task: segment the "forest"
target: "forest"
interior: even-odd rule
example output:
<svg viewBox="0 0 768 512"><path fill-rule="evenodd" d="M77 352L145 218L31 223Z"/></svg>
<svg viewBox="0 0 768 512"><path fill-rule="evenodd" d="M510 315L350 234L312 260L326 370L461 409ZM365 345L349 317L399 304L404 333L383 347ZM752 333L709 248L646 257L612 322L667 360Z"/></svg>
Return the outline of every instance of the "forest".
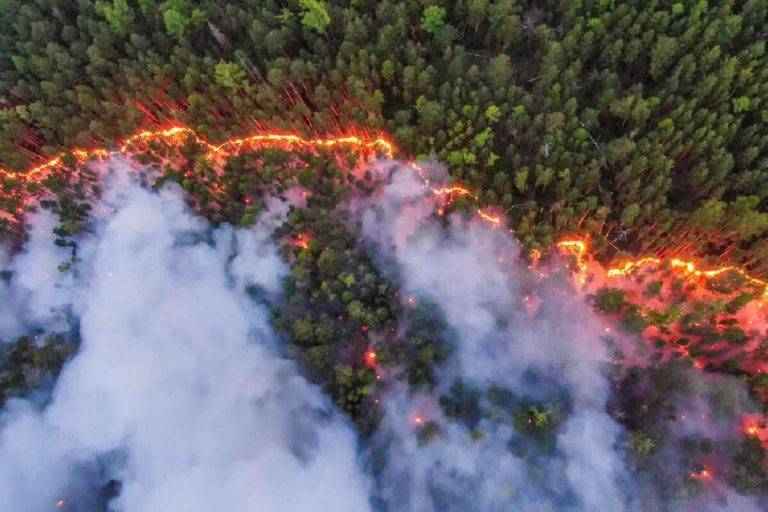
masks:
<svg viewBox="0 0 768 512"><path fill-rule="evenodd" d="M412 417L418 448L436 447L461 429L476 447L508 428L515 432L502 446L527 463L537 488L558 451L559 437L579 406L577 393L562 380L569 366L523 369L519 385L468 378L458 370L464 336L441 302L428 294L404 296L408 277L369 239L350 205L373 197L391 183L365 166L368 157L394 156L389 176L418 162L447 170L446 184L466 187L467 194L448 195L428 220L450 232L453 217L471 224L475 211L492 212L521 245L519 288L532 323L552 314L537 297L574 278L603 331L592 338L608 356L599 369L610 390L602 411L623 430L613 447L624 454L638 494L636 510L682 510L708 492L711 477L739 495L764 501L768 489L768 376L765 302L768 291L768 111L767 1L461 0L454 2L377 0L242 0L238 2L117 0L32 1L0 0L0 212L0 228L8 252L20 251L30 236L24 224L29 196L57 218L54 244L69 255L56 269L64 276L82 272L81 240L94 234L93 211L103 192L96 168L79 156L78 149L113 148L157 172L140 171L138 179L150 191L179 186L190 209L216 229L226 226L254 229L272 199L303 191L271 236L289 272L280 280L280 299L256 284L245 288L250 301L269 312L269 323L306 379L319 387L351 424L368 450L374 478L385 480L388 418L382 402L396 392L434 397L434 418ZM68 309L56 330L40 325L0 344L0 406L21 398L49 405L61 369L82 350L79 319ZM242 144L229 154L212 157L207 144L269 130L316 138L350 134L391 139L396 154L338 148L302 150ZM744 270L708 276L681 271L680 257ZM139 130L158 130L170 126L190 127L173 137L125 139ZM64 152L41 180L23 181L23 171ZM525 330L527 316L494 317L498 331ZM590 261L557 245L573 236L589 243ZM118 478L102 478L96 493L108 501L121 493ZM708 415L699 430L680 427L698 406ZM569 502L570 492L541 485L549 503ZM609 266L637 256L660 259L653 265ZM13 271L0 273L2 291L13 283Z"/></svg>
<svg viewBox="0 0 768 512"><path fill-rule="evenodd" d="M764 38L768 3L762 0L707 2L572 0L536 2L474 0L442 3L382 1L325 2L320 0L219 2L99 0L0 2L0 162L17 170L62 148L107 144L146 126L180 120L215 140L267 126L318 134L338 133L349 129L390 133L405 156L435 157L449 166L452 179L478 190L480 202L503 211L520 239L531 248L547 247L563 233L585 233L609 259L617 254L680 251L747 266L762 274L768 270L766 178L768 69Z"/></svg>

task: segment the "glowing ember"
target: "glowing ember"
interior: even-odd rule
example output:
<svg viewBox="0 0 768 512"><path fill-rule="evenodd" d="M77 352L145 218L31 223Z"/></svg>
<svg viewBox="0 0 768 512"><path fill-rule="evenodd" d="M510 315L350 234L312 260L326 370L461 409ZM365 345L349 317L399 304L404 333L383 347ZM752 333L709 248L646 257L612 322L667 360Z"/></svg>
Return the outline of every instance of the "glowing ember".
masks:
<svg viewBox="0 0 768 512"><path fill-rule="evenodd" d="M425 421L423 417L417 415L412 418L412 423L417 426L421 426L423 425Z"/></svg>
<svg viewBox="0 0 768 512"><path fill-rule="evenodd" d="M205 156L209 158L231 156L247 149L273 147L291 151L299 150L314 151L320 148L332 148L339 147L364 152L378 152L390 158L396 153L393 143L382 136L370 139L354 135L323 138L305 138L296 134L270 132L258 133L243 137L230 139L219 145L212 144L188 127L178 125L163 129L141 131L125 140L119 147L119 151L110 151L104 148L96 148L88 150L77 148L70 152L79 163L94 159L104 159L116 153L130 153L132 145L142 142L164 141L168 143L181 144L189 137L206 149ZM670 266L681 271L684 276L712 278L728 272L736 272L750 283L763 288L763 295L768 297L768 282L751 276L738 267L728 266L705 270L699 270L694 262L674 258L669 261ZM20 179L29 182L40 182L45 176L46 171L51 171L61 165L64 153L23 172L0 169L0 176ZM586 281L587 267L583 260L588 250L585 240L572 239L559 241L556 247L576 255L579 268L577 279L583 285ZM458 196L466 195L477 201L477 195L461 185L433 188L423 168L412 162L411 167L419 174L425 186L436 195ZM664 261L654 257L642 257L608 269L607 274L609 278L630 274L647 265L659 266ZM496 226L502 224L503 218L478 209L477 215L483 220Z"/></svg>
<svg viewBox="0 0 768 512"><path fill-rule="evenodd" d="M206 149L205 156L209 158L232 156L246 149L272 147L290 151L300 150L315 151L321 148L343 148L363 152L377 152L391 158L396 150L394 144L385 137L366 138L355 135L321 138L307 138L291 133L264 132L227 140L219 145L212 144L189 127L177 125L163 129L140 131L120 144L118 152L102 148L84 149L76 148L68 152L80 163L94 159L103 159L118 153L130 153L133 145L142 142L146 143L162 141L179 145L190 138ZM727 266L704 270L698 269L695 263L676 258L669 260L670 267L679 269L686 276L712 278L728 272L735 272L752 284L763 288L763 295L768 297L768 282L749 275L743 269ZM0 168L0 176L38 183L45 178L45 173L60 166L65 154L60 154L43 163L21 172ZM586 282L587 267L583 260L588 250L586 241L577 239L559 241L556 247L576 255L579 268L577 279L582 285ZM466 195L477 201L477 195L469 189L459 185L433 188L423 168L412 162L411 167L418 173L424 184L433 194L450 196ZM662 259L651 257L642 257L607 270L608 277L627 275L646 265L660 266ZM496 226L502 223L503 218L478 209L477 215L483 220ZM539 258L532 253L532 259Z"/></svg>
<svg viewBox="0 0 768 512"><path fill-rule="evenodd" d="M288 150L297 150L301 149L313 151L321 147L330 148L341 147L359 151L377 151L391 158L394 153L394 146L390 141L382 137L369 139L351 135L327 138L304 138L296 134L274 133L270 132L253 134L242 138L230 139L219 145L212 144L189 128L182 126L173 126L165 129L142 131L128 138L120 145L118 151L110 151L104 148L84 149L73 149L70 153L80 162L96 159L103 159L118 153L130 153L131 147L140 142L152 142L161 141L180 144L190 137L206 149L206 157L225 157L234 155L248 148L273 147ZM60 154L44 163L20 172L7 169L0 169L0 175L30 181L39 181L44 173L61 165L64 154Z"/></svg>
<svg viewBox="0 0 768 512"><path fill-rule="evenodd" d="M712 480L713 476L711 471L705 467L698 467L693 469L690 474L690 478L702 481L707 481Z"/></svg>
<svg viewBox="0 0 768 512"><path fill-rule="evenodd" d="M294 247L298 247L305 250L308 249L310 243L312 239L311 233L300 233L290 242Z"/></svg>
<svg viewBox="0 0 768 512"><path fill-rule="evenodd" d="M501 217L491 215L481 210L478 210L477 215L482 219L495 225L499 225L502 221Z"/></svg>
<svg viewBox="0 0 768 512"><path fill-rule="evenodd" d="M453 186L451 187L443 187L432 189L432 192L436 195L468 195L472 197L476 197L471 191L463 187L459 186Z"/></svg>
<svg viewBox="0 0 768 512"><path fill-rule="evenodd" d="M752 436L758 436L760 432L760 430L758 426L754 425L750 425L749 427L748 425L745 431L747 435Z"/></svg>
<svg viewBox="0 0 768 512"><path fill-rule="evenodd" d="M664 260L653 257L642 257L635 260L628 261L618 266L609 268L606 274L608 278L612 278L629 275L645 266L661 267L667 260L670 267L680 271L681 276L688 277L711 279L729 272L737 273L748 282L763 289L763 296L768 297L768 281L753 277L742 269L732 266L725 266L701 271L694 262L675 258ZM557 242L557 247L565 251L576 255L579 268L579 276L586 276L587 266L583 259L588 252L588 244L582 240L572 240L568 239Z"/></svg>
<svg viewBox="0 0 768 512"><path fill-rule="evenodd" d="M374 367L376 364L377 353L372 349L368 349L365 353L364 356L365 364L370 367Z"/></svg>

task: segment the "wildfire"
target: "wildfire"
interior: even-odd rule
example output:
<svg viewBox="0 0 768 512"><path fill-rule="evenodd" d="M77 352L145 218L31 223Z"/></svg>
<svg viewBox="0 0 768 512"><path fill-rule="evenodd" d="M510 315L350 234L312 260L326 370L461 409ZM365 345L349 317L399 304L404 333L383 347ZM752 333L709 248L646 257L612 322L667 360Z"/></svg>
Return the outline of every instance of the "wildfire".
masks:
<svg viewBox="0 0 768 512"><path fill-rule="evenodd" d="M432 189L432 192L436 195L450 195L455 196L468 195L473 198L477 197L470 190L460 186L453 186L449 187L441 187Z"/></svg>
<svg viewBox="0 0 768 512"><path fill-rule="evenodd" d="M291 241L291 245L305 250L308 249L310 243L312 239L311 233L300 233Z"/></svg>
<svg viewBox="0 0 768 512"><path fill-rule="evenodd" d="M105 148L94 148L89 150L77 148L69 152L80 162L96 159L105 159L118 153L129 154L133 145L142 142L153 142L180 143L189 138L206 148L205 157L225 157L235 155L247 148L272 147L288 150L302 149L312 151L322 147L328 148L343 147L363 152L368 151L379 152L391 158L395 150L393 143L383 137L370 139L352 135L324 138L304 138L299 135L273 132L258 133L240 138L232 138L219 145L212 144L189 127L176 125L165 129L140 131L124 140L117 151L111 151ZM62 153L41 164L32 167L22 172L5 169L0 169L0 175L30 181L37 181L42 174L61 165L66 153Z"/></svg>
<svg viewBox="0 0 768 512"><path fill-rule="evenodd" d="M498 216L494 216L487 213L482 210L478 210L477 213L480 218L495 225L499 225L502 221L502 218Z"/></svg>
<svg viewBox="0 0 768 512"><path fill-rule="evenodd" d="M707 481L712 480L713 476L711 471L705 466L695 468L691 471L690 476L693 479L703 481Z"/></svg>
<svg viewBox="0 0 768 512"><path fill-rule="evenodd" d="M612 277L625 276L637 270L642 266L652 264L657 265L661 263L661 259L650 257L645 257L634 261L629 261L618 267L610 268L607 273L608 277Z"/></svg>
<svg viewBox="0 0 768 512"><path fill-rule="evenodd" d="M710 279L728 272L734 272L738 274L748 282L763 289L763 296L768 297L768 281L760 279L750 275L742 269L732 266L725 266L704 270L699 269L695 262L674 258L668 260L652 257L641 257L634 260L627 261L617 266L607 268L606 274L608 278L613 278L626 276L637 271L641 268L647 266L653 266L657 268L668 261L670 267L679 271L682 276ZM588 245L584 240L576 239L566 239L557 243L557 247L561 249L576 255L580 276L586 276L587 266L583 259L588 252Z"/></svg>
<svg viewBox="0 0 768 512"><path fill-rule="evenodd" d="M350 134L333 137L306 138L294 133L284 133L267 131L229 139L220 144L213 144L190 128L182 125L176 125L156 130L143 130L125 139L114 152L104 148L85 149L77 148L68 153L80 163L95 159L104 159L118 153L129 154L137 143L165 142L178 145L191 138L205 149L205 157L212 158L233 156L247 149L274 147L288 151L302 150L312 152L322 148L340 147L366 154L377 153L392 158L396 151L395 145L388 138L381 136L371 138ZM680 271L682 275L710 279L727 272L736 272L750 283L763 288L763 296L768 297L768 282L750 275L742 269L732 266L726 266L703 270L698 268L694 262L675 258L669 261L669 266ZM0 168L0 176L38 183L48 171L53 171L63 163L65 157L63 153L41 164L32 167L23 172ZM582 239L565 239L556 244L557 248L576 255L577 263L577 281L585 285L588 268L584 258L588 253L588 242ZM409 166L418 173L425 187L438 196L446 196L450 199L457 196L468 196L477 202L477 194L462 185L433 187L424 168L412 161ZM647 265L659 266L665 261L654 257L641 257L607 269L608 278L628 275ZM496 227L503 222L503 217L478 209L477 216ZM310 239L299 239L295 244L305 249Z"/></svg>
<svg viewBox="0 0 768 512"><path fill-rule="evenodd" d="M376 365L377 359L377 355L376 351L372 349L368 349L365 353L364 356L365 364L369 367L373 367Z"/></svg>
<svg viewBox="0 0 768 512"><path fill-rule="evenodd" d="M562 240L556 244L557 248L575 255L576 257L577 270L576 277L578 282L583 286L586 282L588 268L584 258L588 250L588 245L585 240L577 239L572 240Z"/></svg>

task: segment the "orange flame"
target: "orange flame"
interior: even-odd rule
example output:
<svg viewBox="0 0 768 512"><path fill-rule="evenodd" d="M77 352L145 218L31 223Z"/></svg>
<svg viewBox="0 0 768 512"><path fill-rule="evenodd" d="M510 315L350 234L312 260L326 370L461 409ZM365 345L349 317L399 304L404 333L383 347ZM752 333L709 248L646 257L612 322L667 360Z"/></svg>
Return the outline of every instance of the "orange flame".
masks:
<svg viewBox="0 0 768 512"><path fill-rule="evenodd" d="M705 467L697 468L691 471L690 476L693 480L694 479L702 481L707 481L712 480L713 476L712 471Z"/></svg>
<svg viewBox="0 0 768 512"><path fill-rule="evenodd" d="M751 284L762 288L762 295L768 298L768 281L760 279L750 275L744 270L734 266L723 266L705 270L698 269L696 263L676 258L665 260L653 257L641 257L634 260L627 261L620 265L608 268L606 274L608 278L627 276L645 266L653 266L657 268L668 261L670 267L680 271L683 276L710 279L728 272L735 272ZM588 268L583 258L588 252L588 245L584 240L574 239L566 239L557 243L557 247L576 255L579 268L579 275L586 275Z"/></svg>
<svg viewBox="0 0 768 512"><path fill-rule="evenodd" d="M491 215L487 213L482 210L478 210L477 213L480 218L497 226L502 222L502 218L500 217Z"/></svg>
<svg viewBox="0 0 768 512"><path fill-rule="evenodd" d="M311 151L321 147L329 148L344 147L360 151L377 151L391 158L394 153L394 145L384 137L369 139L353 135L325 138L305 138L295 134L276 133L270 132L253 134L245 137L230 139L219 145L212 144L189 127L175 125L165 129L140 131L124 140L117 151L110 151L105 148L96 148L88 150L76 148L69 152L80 162L95 159L103 159L118 153L129 153L131 146L139 142L165 141L178 143L190 137L196 142L206 148L206 157L234 155L249 147L274 147L293 150L302 148ZM0 175L31 181L46 171L54 169L61 164L66 153L62 153L41 164L32 167L23 172L0 168Z"/></svg>
<svg viewBox="0 0 768 512"><path fill-rule="evenodd" d="M305 250L308 249L310 243L312 239L311 233L299 233L294 240L291 241L291 246L298 247Z"/></svg>
<svg viewBox="0 0 768 512"><path fill-rule="evenodd" d="M104 159L117 153L130 153L131 146L140 142L162 141L179 144L189 137L206 149L205 156L209 158L231 156L248 148L263 147L274 147L287 150L315 151L321 148L343 147L362 152L377 152L391 158L396 151L394 144L384 136L369 138L354 135L320 138L306 138L296 134L272 132L257 133L242 137L229 139L218 145L212 144L189 127L176 125L162 129L141 131L125 139L116 152L104 148L82 149L76 148L69 152L79 163L94 159ZM736 272L750 283L763 288L763 296L768 297L768 282L750 275L742 269L732 266L726 266L704 270L698 269L694 262L675 258L668 261L670 266L681 271L684 275L709 279L727 272ZM65 152L41 164L32 167L23 172L0 168L0 176L38 183L47 171L52 171L62 164ZM588 251L587 241L578 239L567 239L556 243L557 247L577 256L578 274L577 278L581 285L585 283L588 269L584 257ZM477 196L471 189L458 185L434 188L422 167L413 161L410 166L417 172L425 186L434 194L451 196L466 195L477 201ZM627 275L646 265L660 266L664 261L653 257L642 257L607 269L608 278ZM503 218L478 209L477 215L483 220L497 226L503 222Z"/></svg>
<svg viewBox="0 0 768 512"><path fill-rule="evenodd" d="M376 366L377 355L376 351L372 349L368 349L365 353L364 355L365 363L368 367L372 367Z"/></svg>

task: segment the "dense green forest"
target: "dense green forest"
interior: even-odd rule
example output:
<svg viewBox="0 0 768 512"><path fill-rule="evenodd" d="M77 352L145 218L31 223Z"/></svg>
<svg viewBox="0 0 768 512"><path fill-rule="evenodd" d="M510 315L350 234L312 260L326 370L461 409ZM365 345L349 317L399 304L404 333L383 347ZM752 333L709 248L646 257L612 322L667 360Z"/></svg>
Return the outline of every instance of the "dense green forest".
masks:
<svg viewBox="0 0 768 512"><path fill-rule="evenodd" d="M765 42L766 0L699 2L572 0L538 2L473 0L441 3L382 1L323 2L319 0L222 2L181 0L50 1L0 1L0 162L17 169L62 147L110 143L138 128L180 119L213 139L266 127L322 134L358 129L391 134L404 156L435 156L448 165L453 179L477 188L481 202L505 212L521 240L532 247L549 245L559 233L590 233L596 247L610 256L618 251L659 252L669 247L751 266L758 274L768 272L768 243L762 236L768 228L768 128L768 69Z"/></svg>
<svg viewBox="0 0 768 512"><path fill-rule="evenodd" d="M754 275L768 275L768 111L767 0L694 2L582 0L528 2L515 0L407 1L242 0L237 2L118 0L33 1L0 0L0 165L20 170L65 148L113 145L136 130L182 122L212 141L264 129L323 135L353 132L391 137L401 158L435 159L448 167L449 180L473 188L479 204L505 216L516 236L530 249L548 248L563 234L588 235L597 256L609 259L627 253L697 255L744 266ZM129 150L137 161L160 169L140 176L145 186L159 188L166 181L180 184L193 211L217 225L253 226L268 201L300 186L305 204L293 204L274 237L288 270L279 300L269 302L258 287L248 288L250 299L267 307L286 352L356 426L363 441L375 437L383 417L378 398L397 384L412 392L434 393L445 421L461 424L476 442L487 434L478 425L508 424L522 437L506 448L529 461L553 454L559 429L573 411L574 400L556 372L525 374L542 392L534 399L517 390L458 379L439 386L437 375L451 364L456 339L442 310L423 296L403 300L401 278L363 241L361 224L346 207L351 194L364 198L382 184L347 172L356 156L339 150L291 152L273 148L250 148L219 162L205 157L205 148L191 136L179 143L141 142ZM741 427L766 428L766 424L729 426L728 437L679 429L689 403L705 404L718 422L763 415L768 408L768 379L762 365L768 353L767 337L742 320L765 290L732 274L707 283L704 291L664 266L603 287L586 298L612 334L601 337L610 357L604 368L612 391L606 411L626 432L618 448L627 453L631 471L657 488L663 501L695 499L702 491L700 461L716 461L725 482L742 495L768 491L766 452L760 437ZM101 192L96 170L68 156L45 179L20 190L19 181L3 175L2 210L16 213L28 192L58 217L55 244L72 252L58 267L63 274L78 268L77 238L89 234L91 208ZM44 397L80 344L75 318L67 333L41 329L6 341L0 352L0 406L13 397ZM416 425L420 447L439 439L444 425L429 420ZM24 239L23 227L1 218L2 232ZM447 207L458 211L469 204L466 198ZM618 345L618 338L632 340L632 351Z"/></svg>

